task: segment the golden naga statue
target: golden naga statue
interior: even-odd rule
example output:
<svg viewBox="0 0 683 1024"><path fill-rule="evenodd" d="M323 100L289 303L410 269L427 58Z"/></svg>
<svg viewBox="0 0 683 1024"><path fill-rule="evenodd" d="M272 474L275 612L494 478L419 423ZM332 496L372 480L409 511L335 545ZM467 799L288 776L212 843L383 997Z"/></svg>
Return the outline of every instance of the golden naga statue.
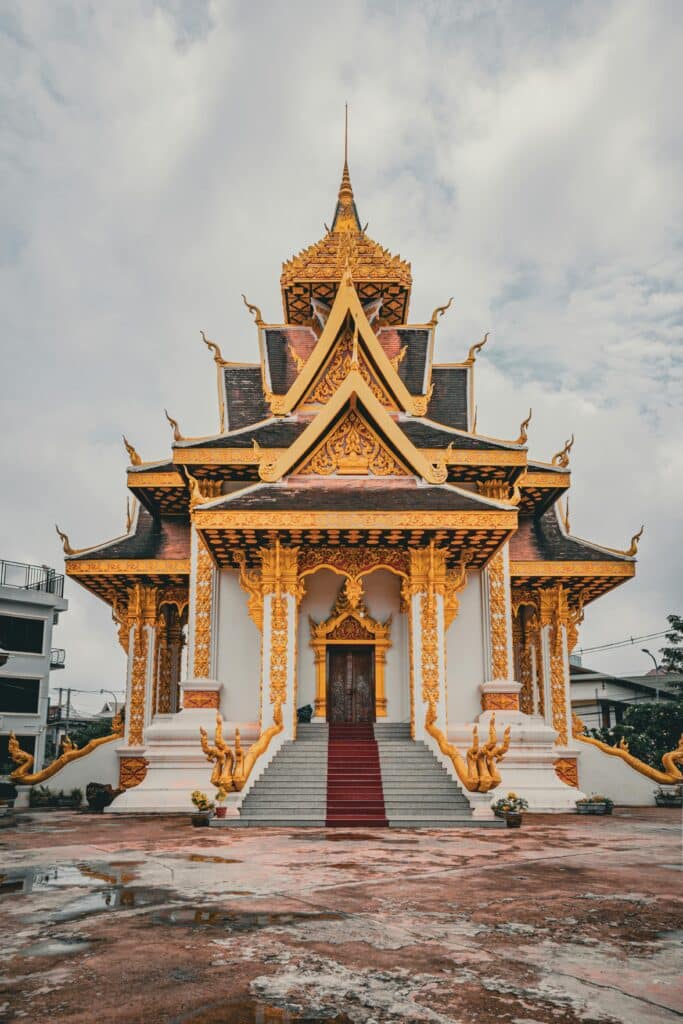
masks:
<svg viewBox="0 0 683 1024"><path fill-rule="evenodd" d="M273 725L266 729L245 754L242 749L239 729L235 730L234 752L225 741L223 735L223 720L221 714L217 711L214 745L210 745L206 730L200 726L201 747L208 761L214 763L210 783L226 793L242 790L258 757L267 749L272 738L283 730L283 719L281 705L278 701L274 706L273 717Z"/></svg>
<svg viewBox="0 0 683 1024"><path fill-rule="evenodd" d="M573 737L582 742L595 746L608 755L618 757L636 771L660 785L669 785L683 782L683 773L679 770L678 765L683 764L683 733L680 738L676 749L663 755L662 762L665 771L658 770L645 763L630 753L628 743L623 737L617 746L612 746L592 737L585 736L585 724L577 715L573 714Z"/></svg>
<svg viewBox="0 0 683 1024"><path fill-rule="evenodd" d="M19 766L11 773L10 778L19 785L34 785L42 783L54 775L67 764L85 756L101 745L122 737L124 729L122 716L119 712L112 720L112 730L111 734L91 740L81 748L76 747L68 736L63 737L59 756L49 765L38 772L30 773L34 763L34 756L27 752L22 750L14 733L10 734L8 748L11 759Z"/></svg>
<svg viewBox="0 0 683 1024"><path fill-rule="evenodd" d="M509 748L510 742L510 726L506 727L502 743L497 745L497 735L495 727L495 715L491 715L488 741L480 746L477 725L473 727L472 745L468 751L465 760L455 745L448 742L443 732L435 726L436 716L436 704L430 701L425 721L425 729L437 742L442 753L450 758L460 781L468 791L486 793L496 788L502 781L496 766L503 759Z"/></svg>

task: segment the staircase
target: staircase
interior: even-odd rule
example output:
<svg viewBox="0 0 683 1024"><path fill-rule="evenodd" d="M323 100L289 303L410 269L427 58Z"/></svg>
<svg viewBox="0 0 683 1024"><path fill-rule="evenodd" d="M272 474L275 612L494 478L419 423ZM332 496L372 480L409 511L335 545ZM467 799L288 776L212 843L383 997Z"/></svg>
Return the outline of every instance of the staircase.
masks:
<svg viewBox="0 0 683 1024"><path fill-rule="evenodd" d="M238 826L286 827L297 826L321 827L325 825L327 799L328 726L324 724L298 724L297 740L285 742L268 766L247 794L242 804L239 819L222 819L227 823Z"/></svg>
<svg viewBox="0 0 683 1024"><path fill-rule="evenodd" d="M385 813L378 747L371 724L330 724L329 730L327 781L327 804L326 827L364 826L369 827L386 827L388 823Z"/></svg>
<svg viewBox="0 0 683 1024"><path fill-rule="evenodd" d="M410 725L401 723L381 723L374 726L381 769L385 811L390 827L428 827L441 828L474 826L493 827L506 827L501 819L474 819L469 804L462 790L423 742L415 742L410 737Z"/></svg>
<svg viewBox="0 0 683 1024"><path fill-rule="evenodd" d="M285 743L245 796L239 818L213 819L211 825L227 827L269 826L278 827L387 827L506 827L502 819L473 819L465 794L424 743L411 740L408 724L386 723L364 726L315 724L298 724L297 741Z"/></svg>

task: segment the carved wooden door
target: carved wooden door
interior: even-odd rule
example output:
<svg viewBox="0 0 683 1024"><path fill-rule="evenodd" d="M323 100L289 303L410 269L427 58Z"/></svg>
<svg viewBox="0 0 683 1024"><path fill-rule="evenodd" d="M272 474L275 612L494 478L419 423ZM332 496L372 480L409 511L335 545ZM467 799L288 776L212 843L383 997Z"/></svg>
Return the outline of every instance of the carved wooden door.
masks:
<svg viewBox="0 0 683 1024"><path fill-rule="evenodd" d="M328 670L327 717L329 722L362 723L374 722L375 716L374 659L372 646L353 647L345 646L328 647Z"/></svg>

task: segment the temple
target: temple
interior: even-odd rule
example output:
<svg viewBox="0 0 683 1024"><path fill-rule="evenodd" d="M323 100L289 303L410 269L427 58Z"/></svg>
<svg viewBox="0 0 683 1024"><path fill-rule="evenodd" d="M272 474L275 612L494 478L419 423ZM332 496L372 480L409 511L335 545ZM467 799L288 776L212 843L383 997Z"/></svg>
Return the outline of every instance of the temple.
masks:
<svg viewBox="0 0 683 1024"><path fill-rule="evenodd" d="M128 441L127 486L136 500L125 536L76 552L65 539L66 573L109 605L128 659L125 732L116 749L122 793L110 811L188 810L191 791L209 788L210 764L222 752L232 817L258 818L258 792L284 758L295 768L289 782L326 785L326 759L293 756L346 735L392 742L429 758L415 773L461 809L460 815L486 819L496 784L516 790L538 811L573 809L581 784L581 758L572 730L568 659L589 604L635 574L636 541L623 553L572 537L563 507L571 484L570 453L573 441L545 445L545 460L529 454L527 416L512 440L482 436L477 430L474 399L476 361L487 336L453 364L433 359L439 324L451 301L424 320L410 321L411 265L372 240L361 225L346 160L333 219L323 239L284 263L281 276L283 323L266 323L259 308L246 302L254 321L254 363L230 362L216 342L202 336L216 363L220 431L212 437L188 438L169 415L173 436L170 456L146 462ZM375 797L389 822L420 820L421 790L410 786L412 769L392 774L383 750ZM279 791L288 820L295 816L283 784ZM330 820L329 806L303 818ZM354 817L354 807L344 806L339 821ZM265 817L278 821L277 798Z"/></svg>

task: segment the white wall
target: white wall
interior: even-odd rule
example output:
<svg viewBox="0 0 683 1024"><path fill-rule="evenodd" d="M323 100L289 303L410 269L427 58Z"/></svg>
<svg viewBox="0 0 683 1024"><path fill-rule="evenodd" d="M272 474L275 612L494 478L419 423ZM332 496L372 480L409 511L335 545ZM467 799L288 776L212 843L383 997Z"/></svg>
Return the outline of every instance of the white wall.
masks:
<svg viewBox="0 0 683 1024"><path fill-rule="evenodd" d="M217 620L217 678L223 685L221 704L221 713L226 721L241 722L257 722L259 714L261 658L261 639L259 631L248 615L247 606L247 596L240 587L236 571L224 570L219 574Z"/></svg>
<svg viewBox="0 0 683 1024"><path fill-rule="evenodd" d="M400 578L385 570L380 570L363 578L366 605L372 617L382 622L392 615L391 646L387 653L385 673L385 688L387 699L387 717L380 721L410 721L407 617L400 612ZM315 703L315 664L310 642L309 614L316 622L324 621L331 613L344 581L342 577L328 570L322 570L305 578L306 592L300 606L298 646L298 685L297 706Z"/></svg>
<svg viewBox="0 0 683 1024"><path fill-rule="evenodd" d="M448 699L447 714L449 724L473 722L481 712L481 697L480 684L485 681L484 642L482 611L481 572L470 572L465 589L458 594L459 612L446 635L447 684Z"/></svg>
<svg viewBox="0 0 683 1024"><path fill-rule="evenodd" d="M580 788L586 795L597 794L608 796L617 804L640 806L651 806L654 802L654 792L657 788L657 784L643 776L617 757L606 754L594 746L581 742L575 744L580 749L579 766L579 780Z"/></svg>

